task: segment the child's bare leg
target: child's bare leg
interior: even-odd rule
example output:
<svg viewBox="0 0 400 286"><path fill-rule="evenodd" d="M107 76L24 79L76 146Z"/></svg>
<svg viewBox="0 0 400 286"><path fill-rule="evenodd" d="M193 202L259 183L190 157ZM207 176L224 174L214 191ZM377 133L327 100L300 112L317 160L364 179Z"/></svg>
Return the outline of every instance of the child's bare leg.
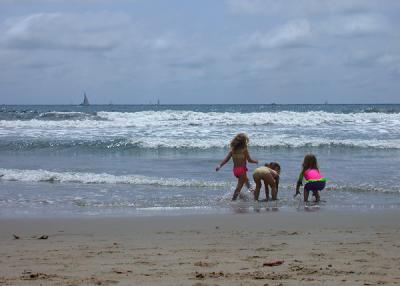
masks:
<svg viewBox="0 0 400 286"><path fill-rule="evenodd" d="M248 189L249 187L250 189L250 183L248 179L245 181L245 184Z"/></svg>
<svg viewBox="0 0 400 286"><path fill-rule="evenodd" d="M272 201L277 199L277 190L275 180L272 175L273 174L266 174L263 178L266 188L266 196L267 194L268 186L272 187L271 188ZM267 198L268 200L268 195Z"/></svg>
<svg viewBox="0 0 400 286"><path fill-rule="evenodd" d="M265 191L266 201L269 201L269 188L267 184L266 185L264 181L265 187Z"/></svg>
<svg viewBox="0 0 400 286"><path fill-rule="evenodd" d="M260 191L262 183L261 184L261 179L260 179L257 177L253 176L254 182L255 180L256 187L254 193L254 200L258 201Z"/></svg>
<svg viewBox="0 0 400 286"><path fill-rule="evenodd" d="M248 191L253 191L252 187L248 178L247 179L245 183L246 187L250 190Z"/></svg>
<svg viewBox="0 0 400 286"><path fill-rule="evenodd" d="M308 202L309 191L305 189L304 190L304 202Z"/></svg>
<svg viewBox="0 0 400 286"><path fill-rule="evenodd" d="M316 200L314 201L319 202L320 200L320 198L319 191L313 191L313 195L314 195Z"/></svg>
<svg viewBox="0 0 400 286"><path fill-rule="evenodd" d="M241 175L238 179L237 187L236 188L232 198L233 201L236 200L242 188L246 181L246 180L248 181L246 173L245 173Z"/></svg>

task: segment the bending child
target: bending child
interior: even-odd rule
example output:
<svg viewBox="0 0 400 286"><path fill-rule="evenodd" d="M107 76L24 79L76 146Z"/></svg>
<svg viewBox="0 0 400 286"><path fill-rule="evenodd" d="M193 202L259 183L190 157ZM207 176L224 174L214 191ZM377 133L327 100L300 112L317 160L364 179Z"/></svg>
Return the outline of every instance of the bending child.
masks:
<svg viewBox="0 0 400 286"><path fill-rule="evenodd" d="M233 171L234 176L238 179L237 185L233 195L232 200L236 200L244 184L250 189L250 185L249 181L247 177L247 171L246 162L254 163L258 164L258 161L251 158L247 147L249 140L246 134L240 133L234 137L230 143L231 149L227 155L216 168L216 172L232 158L234 164Z"/></svg>
<svg viewBox="0 0 400 286"><path fill-rule="evenodd" d="M265 189L266 201L269 201L269 187L271 187L272 200L277 200L277 196L279 183L279 177L281 168L279 164L275 162L268 163L270 164L265 164L265 166L256 168L253 173L253 178L256 184L256 188L254 192L254 200L258 201L260 191L262 184L262 180L264 183Z"/></svg>
<svg viewBox="0 0 400 286"><path fill-rule="evenodd" d="M322 191L325 187L326 183L326 179L320 173L316 157L312 154L307 154L304 158L302 165L302 169L298 178L295 196L301 193L299 190L301 185L303 184L303 178L305 179L304 192L304 202L308 202L309 193L311 190L316 199L316 203L320 201L319 191Z"/></svg>

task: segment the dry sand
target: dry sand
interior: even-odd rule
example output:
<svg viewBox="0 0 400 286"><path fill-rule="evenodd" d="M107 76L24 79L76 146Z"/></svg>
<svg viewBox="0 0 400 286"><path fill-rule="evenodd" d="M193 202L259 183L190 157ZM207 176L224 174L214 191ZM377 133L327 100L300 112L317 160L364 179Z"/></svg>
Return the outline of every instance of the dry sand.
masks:
<svg viewBox="0 0 400 286"><path fill-rule="evenodd" d="M200 286L217 285L400 285L400 247L399 210L392 211L291 213L277 212L254 214L213 215L165 217L156 217L72 219L0 219L0 285L195 285ZM284 260L281 265L271 267L264 265L277 260ZM15 233L20 239L13 238Z"/></svg>

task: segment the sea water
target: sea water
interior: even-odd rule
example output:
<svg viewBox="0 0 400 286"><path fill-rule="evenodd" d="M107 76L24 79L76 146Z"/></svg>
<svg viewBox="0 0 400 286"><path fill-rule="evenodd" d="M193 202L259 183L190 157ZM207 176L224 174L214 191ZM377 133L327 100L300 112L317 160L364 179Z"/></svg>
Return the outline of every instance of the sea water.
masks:
<svg viewBox="0 0 400 286"><path fill-rule="evenodd" d="M317 156L322 174L328 178L327 188L321 194L320 209L343 209L400 208L400 105L273 105L127 105L63 106L0 106L0 217L89 216L174 215L205 213L229 213L277 210L286 211L298 211L304 209L297 198L293 199L294 189L304 155L311 152ZM235 203L230 200L237 181L232 172L232 162L227 163L218 173L214 168L228 154L230 141L238 132L246 132L250 138L249 149L251 156L262 164L272 161L280 162L282 169L278 203L254 203L249 192L244 187L242 198ZM250 177L257 164L248 164ZM262 189L261 198L265 196Z"/></svg>

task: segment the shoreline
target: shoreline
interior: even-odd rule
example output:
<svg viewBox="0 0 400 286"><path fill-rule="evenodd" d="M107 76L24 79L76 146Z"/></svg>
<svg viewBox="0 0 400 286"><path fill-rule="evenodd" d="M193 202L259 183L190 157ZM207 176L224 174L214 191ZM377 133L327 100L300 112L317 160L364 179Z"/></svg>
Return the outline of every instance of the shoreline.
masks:
<svg viewBox="0 0 400 286"><path fill-rule="evenodd" d="M212 225L229 227L231 229L241 228L253 231L264 226L270 229L280 229L295 228L312 229L316 227L323 228L337 228L366 227L375 226L400 227L400 221L397 220L400 216L400 209L383 209L381 210L370 210L366 211L354 210L345 211L341 210L333 210L302 212L273 212L255 213L207 214L171 215L165 216L161 215L149 216L92 217L20 217L8 218L0 217L0 239L11 237L13 233L23 233L28 234L34 231L58 231L62 228L97 233L103 235L108 234L109 229L117 230L121 233L126 233L130 234L131 230L127 226L140 228L141 231L159 229L197 227L204 230L209 229Z"/></svg>
<svg viewBox="0 0 400 286"><path fill-rule="evenodd" d="M170 211L156 211L149 215L99 215L65 216L33 216L29 217L25 216L0 216L0 225L13 222L18 223L32 223L32 224L44 222L63 223L70 223L82 221L110 223L116 221L131 223L140 223L144 221L147 223L154 223L160 221L177 221L181 222L188 221L218 221L231 220L233 216L239 221L258 220L264 218L271 219L287 226L292 226L291 220L295 218L301 220L303 227L309 224L308 218L311 217L319 221L329 223L329 226L344 226L358 224L364 225L364 222L382 224L382 218L385 218L390 226L400 214L400 207L390 208L386 207L380 208L372 208L368 207L362 208L329 208L324 209L311 207L307 210L302 207L299 211L295 208L291 209L276 209L272 207L262 207L260 211L250 210L242 211L228 212L224 209L222 212L188 213L173 212L166 214Z"/></svg>
<svg viewBox="0 0 400 286"><path fill-rule="evenodd" d="M369 205L345 205L339 206L333 205L315 204L311 203L306 207L303 202L275 206L272 202L267 206L263 201L258 205L250 201L245 201L228 204L224 207L208 206L210 207L156 207L133 209L122 208L97 210L94 208L90 210L82 211L65 209L61 210L49 209L36 210L35 212L30 210L24 212L4 209L0 213L0 220L45 220L49 217L55 220L79 220L126 219L126 220L152 218L173 217L173 218L189 216L194 218L198 216L219 216L242 215L269 215L274 214L278 216L299 215L310 213L327 214L354 213L365 213L400 212L400 205L397 203L372 203Z"/></svg>
<svg viewBox="0 0 400 286"><path fill-rule="evenodd" d="M307 213L274 212L255 214L241 214L103 218L0 218L0 285L203 285L320 285L324 283L330 285L371 285L382 284L393 285L400 284L400 224L398 220L400 209L380 211L330 211ZM270 267L265 265L278 260L283 261L281 265ZM13 233L20 238L13 239ZM37 239L45 235L47 239Z"/></svg>

